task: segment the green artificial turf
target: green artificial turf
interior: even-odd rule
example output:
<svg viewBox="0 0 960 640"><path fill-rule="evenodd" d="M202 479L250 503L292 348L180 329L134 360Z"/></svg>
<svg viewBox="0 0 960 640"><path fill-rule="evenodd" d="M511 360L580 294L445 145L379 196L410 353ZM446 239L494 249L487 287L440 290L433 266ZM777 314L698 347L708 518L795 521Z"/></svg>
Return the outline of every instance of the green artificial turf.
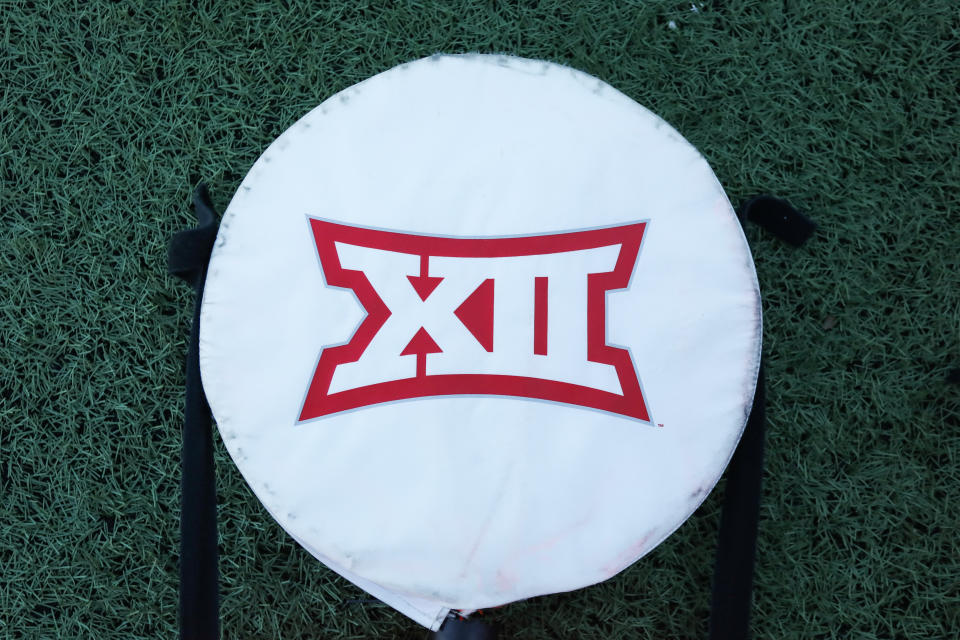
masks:
<svg viewBox="0 0 960 640"><path fill-rule="evenodd" d="M768 449L757 563L753 629L757 638L956 638L960 617L960 386L946 383L949 369L960 366L960 180L958 120L960 73L958 4L950 0L909 3L807 0L687 2L346 2L320 5L212 3L0 2L0 638L173 638L176 628L180 420L185 349L192 302L189 288L165 274L166 244L173 233L195 221L188 205L193 187L204 178L222 208L260 152L294 120L337 91L399 63L438 52L502 52L564 63L599 77L664 117L704 153L734 202L759 191L785 196L817 220L820 231L803 249L792 249L754 228L749 231L763 293L769 382ZM425 630L344 582L292 542L253 497L217 439L223 626L225 638L424 638ZM600 586L508 606L486 613L515 638L705 638L721 486L680 530L635 566Z"/></svg>

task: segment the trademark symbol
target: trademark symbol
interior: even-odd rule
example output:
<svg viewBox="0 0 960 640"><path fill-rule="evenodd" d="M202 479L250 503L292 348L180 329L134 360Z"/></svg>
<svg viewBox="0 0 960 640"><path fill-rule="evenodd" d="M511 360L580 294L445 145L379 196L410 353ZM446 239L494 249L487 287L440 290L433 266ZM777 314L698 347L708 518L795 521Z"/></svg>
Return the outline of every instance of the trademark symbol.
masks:
<svg viewBox="0 0 960 640"><path fill-rule="evenodd" d="M660 423L658 423L657 427L663 428L664 426L664 424Z"/></svg>

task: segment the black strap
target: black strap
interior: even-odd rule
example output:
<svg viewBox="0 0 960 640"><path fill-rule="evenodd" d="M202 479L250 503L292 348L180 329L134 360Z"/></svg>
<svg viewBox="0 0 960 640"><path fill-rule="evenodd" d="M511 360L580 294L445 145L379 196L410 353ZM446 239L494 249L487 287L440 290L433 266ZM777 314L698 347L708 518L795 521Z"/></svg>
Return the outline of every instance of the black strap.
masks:
<svg viewBox="0 0 960 640"><path fill-rule="evenodd" d="M710 640L747 640L749 631L756 544L762 483L765 424L765 385L763 365L761 361L752 409L740 441L728 468L725 496L718 537L710 619ZM802 246L816 230L816 224L787 201L768 195L757 195L745 201L740 208L740 221L749 220L793 246Z"/></svg>
<svg viewBox="0 0 960 640"><path fill-rule="evenodd" d="M177 233L171 241L168 256L168 271L193 285L196 295L192 325L186 363L186 385L182 456L181 538L180 546L180 639L185 640L212 640L219 637L218 557L216 514L216 496L210 410L203 392L199 366L199 325L202 297L207 266L217 231L216 217L205 184L200 184L194 194L193 203L198 219L198 227Z"/></svg>
<svg viewBox="0 0 960 640"><path fill-rule="evenodd" d="M742 204L740 211L741 222L745 219L758 225L782 240L796 247L803 245L813 234L817 227L815 222L795 208L786 200L767 195L759 195L751 198Z"/></svg>
<svg viewBox="0 0 960 640"><path fill-rule="evenodd" d="M458 615L450 613L439 630L432 636L434 640L499 640L499 627L486 624L474 618L466 619Z"/></svg>
<svg viewBox="0 0 960 640"><path fill-rule="evenodd" d="M765 387L763 366L761 362L752 408L740 441L728 467L724 502L719 530L712 597L709 640L748 639L757 533L762 482L765 423Z"/></svg>

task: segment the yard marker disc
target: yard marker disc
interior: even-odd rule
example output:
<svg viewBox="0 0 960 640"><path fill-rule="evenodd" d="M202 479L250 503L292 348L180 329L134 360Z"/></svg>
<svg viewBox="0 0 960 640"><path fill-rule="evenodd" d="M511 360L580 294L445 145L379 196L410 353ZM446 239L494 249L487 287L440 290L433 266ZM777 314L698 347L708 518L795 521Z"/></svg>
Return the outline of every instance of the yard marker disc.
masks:
<svg viewBox="0 0 960 640"><path fill-rule="evenodd" d="M225 211L209 267L201 313L200 356L204 388L226 447L255 494L284 529L326 564L430 627L447 608L474 609L586 586L611 577L647 553L687 519L717 482L741 435L752 400L760 355L760 298L751 255L728 199L704 158L663 120L595 77L552 63L501 56L434 56L383 72L326 100L279 136L255 163Z"/></svg>

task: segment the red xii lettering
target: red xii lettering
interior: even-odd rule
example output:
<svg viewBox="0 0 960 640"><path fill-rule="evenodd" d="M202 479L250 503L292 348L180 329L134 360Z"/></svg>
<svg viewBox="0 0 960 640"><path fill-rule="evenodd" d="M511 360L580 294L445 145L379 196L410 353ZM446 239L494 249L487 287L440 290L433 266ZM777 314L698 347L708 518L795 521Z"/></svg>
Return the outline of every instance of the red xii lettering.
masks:
<svg viewBox="0 0 960 640"><path fill-rule="evenodd" d="M637 223L575 232L500 238L464 238L429 236L363 228L317 219L309 219L327 285L353 290L367 314L348 343L323 349L300 414L303 421L379 403L434 396L473 395L507 396L577 405L649 422L649 413L629 351L606 344L606 292L628 287L647 223Z"/></svg>

